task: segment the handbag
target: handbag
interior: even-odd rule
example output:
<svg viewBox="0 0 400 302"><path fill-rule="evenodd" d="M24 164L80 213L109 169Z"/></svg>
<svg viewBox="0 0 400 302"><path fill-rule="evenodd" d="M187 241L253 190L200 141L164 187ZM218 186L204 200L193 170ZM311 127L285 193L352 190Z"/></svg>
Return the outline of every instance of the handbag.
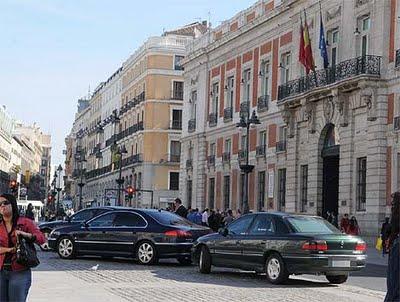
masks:
<svg viewBox="0 0 400 302"><path fill-rule="evenodd" d="M378 237L377 239L375 248L379 251L381 251L383 247L383 243L381 237Z"/></svg>
<svg viewBox="0 0 400 302"><path fill-rule="evenodd" d="M19 264L29 268L33 268L39 265L40 263L39 259L38 259L35 247L33 242L30 240L20 235L17 237L16 252L16 262Z"/></svg>

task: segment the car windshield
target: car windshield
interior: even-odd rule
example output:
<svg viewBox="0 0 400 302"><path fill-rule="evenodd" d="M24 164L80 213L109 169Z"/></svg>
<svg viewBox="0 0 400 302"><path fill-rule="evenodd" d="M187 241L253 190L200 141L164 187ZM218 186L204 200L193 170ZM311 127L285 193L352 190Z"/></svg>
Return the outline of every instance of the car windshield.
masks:
<svg viewBox="0 0 400 302"><path fill-rule="evenodd" d="M156 220L158 222L161 224L166 225L175 225L190 226L194 226L196 225L178 215L165 211L153 211L155 212L150 212L146 213Z"/></svg>
<svg viewBox="0 0 400 302"><path fill-rule="evenodd" d="M292 217L287 217L286 219L292 227L296 233L329 234L340 233L340 231L332 225L323 219L319 218L303 216L294 216Z"/></svg>

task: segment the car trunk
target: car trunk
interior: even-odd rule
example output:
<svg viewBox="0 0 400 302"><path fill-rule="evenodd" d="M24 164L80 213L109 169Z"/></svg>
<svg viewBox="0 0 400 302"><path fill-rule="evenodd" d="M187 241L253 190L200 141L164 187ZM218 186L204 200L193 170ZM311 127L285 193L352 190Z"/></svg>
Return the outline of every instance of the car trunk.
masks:
<svg viewBox="0 0 400 302"><path fill-rule="evenodd" d="M314 236L315 241L316 240L321 240L326 241L328 249L328 250L323 253L327 254L352 254L354 250L355 251L357 243L357 242L361 240L359 238L348 235L342 234L326 234L322 235L318 235Z"/></svg>

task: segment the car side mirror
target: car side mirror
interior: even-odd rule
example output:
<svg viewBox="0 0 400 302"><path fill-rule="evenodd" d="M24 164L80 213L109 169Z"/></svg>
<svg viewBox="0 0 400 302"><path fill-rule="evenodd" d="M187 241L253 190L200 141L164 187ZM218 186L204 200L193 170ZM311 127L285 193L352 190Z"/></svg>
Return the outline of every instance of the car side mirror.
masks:
<svg viewBox="0 0 400 302"><path fill-rule="evenodd" d="M225 237L229 234L229 232L227 228L220 228L219 230L219 234L220 234Z"/></svg>

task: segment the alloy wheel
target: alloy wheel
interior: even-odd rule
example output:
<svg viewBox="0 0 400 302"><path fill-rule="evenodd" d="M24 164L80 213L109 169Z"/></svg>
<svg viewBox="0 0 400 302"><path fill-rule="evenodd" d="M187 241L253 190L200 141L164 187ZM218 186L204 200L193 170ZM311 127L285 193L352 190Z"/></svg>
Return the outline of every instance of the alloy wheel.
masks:
<svg viewBox="0 0 400 302"><path fill-rule="evenodd" d="M67 258L72 256L73 250L73 245L72 241L68 238L62 238L59 243L58 248L59 253L62 257Z"/></svg>
<svg viewBox="0 0 400 302"><path fill-rule="evenodd" d="M146 243L141 244L138 249L138 257L140 262L146 264L150 263L152 260L154 256L154 250L153 246L149 243L145 242Z"/></svg>
<svg viewBox="0 0 400 302"><path fill-rule="evenodd" d="M268 275L271 279L275 280L279 277L281 269L279 261L275 258L271 258L269 262L268 261L267 270Z"/></svg>

